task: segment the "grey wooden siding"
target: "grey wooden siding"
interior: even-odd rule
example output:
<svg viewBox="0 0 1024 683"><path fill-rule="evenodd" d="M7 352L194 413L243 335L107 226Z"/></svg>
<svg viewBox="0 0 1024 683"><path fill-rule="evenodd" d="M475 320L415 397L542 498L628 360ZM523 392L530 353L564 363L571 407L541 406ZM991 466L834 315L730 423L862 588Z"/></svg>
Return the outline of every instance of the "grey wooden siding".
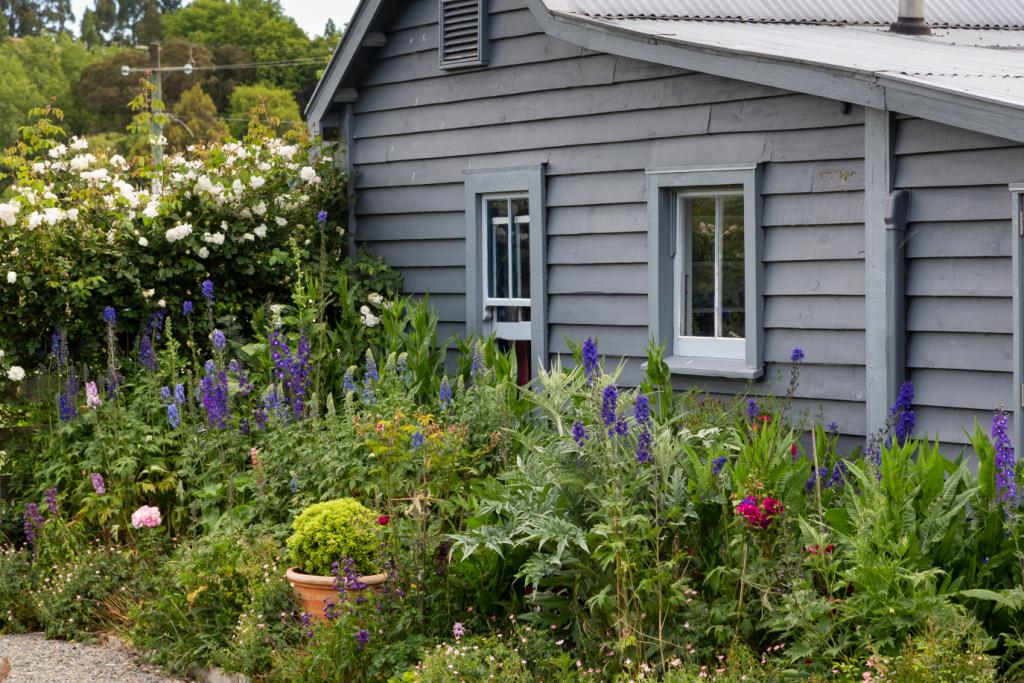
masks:
<svg viewBox="0 0 1024 683"><path fill-rule="evenodd" d="M913 193L906 241L907 350L908 375L915 383L918 431L940 436L944 442L965 443L964 428L970 429L975 418L988 430L993 409L1002 403L1010 407L1017 396L1012 385L1011 272L1011 226L1009 184L1024 179L1024 145L918 119L903 119L896 124L896 185Z"/></svg>
<svg viewBox="0 0 1024 683"><path fill-rule="evenodd" d="M357 174L357 238L401 270L409 293L429 293L440 311L444 332L460 331L464 323L463 170L547 163L548 303L551 356L565 359L566 341L597 335L603 355L625 359L623 383L637 382L648 336L645 168L710 163L764 161L766 375L755 390L783 393L788 380L788 357L795 345L806 351L796 407L838 422L846 435L864 435L863 111L844 114L838 102L587 51L545 35L520 0L491 0L489 68L451 74L438 70L436 0L413 0L400 12L361 83L353 110L353 163ZM699 383L715 394L743 393L747 385L738 381L679 378L679 388Z"/></svg>

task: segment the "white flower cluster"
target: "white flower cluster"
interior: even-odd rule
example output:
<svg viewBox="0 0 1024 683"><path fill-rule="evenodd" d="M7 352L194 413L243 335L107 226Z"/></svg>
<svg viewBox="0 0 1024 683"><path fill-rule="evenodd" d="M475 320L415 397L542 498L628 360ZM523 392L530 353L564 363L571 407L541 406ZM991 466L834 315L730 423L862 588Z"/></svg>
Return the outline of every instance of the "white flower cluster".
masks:
<svg viewBox="0 0 1024 683"><path fill-rule="evenodd" d="M377 326L380 322L380 318L373 313L369 306L363 305L360 309L360 314L364 325L371 328ZM383 306L387 309L388 305L381 294L372 291L367 298L369 303L375 306Z"/></svg>

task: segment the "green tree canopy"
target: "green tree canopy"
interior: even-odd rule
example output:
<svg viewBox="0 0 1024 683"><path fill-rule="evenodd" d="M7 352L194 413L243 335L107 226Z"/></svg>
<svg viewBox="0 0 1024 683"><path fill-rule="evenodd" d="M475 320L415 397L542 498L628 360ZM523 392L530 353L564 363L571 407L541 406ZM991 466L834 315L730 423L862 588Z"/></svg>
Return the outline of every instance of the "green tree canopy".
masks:
<svg viewBox="0 0 1024 683"><path fill-rule="evenodd" d="M179 149L195 143L208 143L221 140L227 136L228 128L224 120L219 117L213 99L197 84L183 92L172 110L173 118L165 129L166 135L170 144Z"/></svg>
<svg viewBox="0 0 1024 683"><path fill-rule="evenodd" d="M229 123L232 134L236 137L242 137L248 128L249 122L255 112L267 124L267 117L277 119L276 131L280 134L301 124L301 119L297 102L288 90L260 84L240 86L230 95L228 109Z"/></svg>
<svg viewBox="0 0 1024 683"><path fill-rule="evenodd" d="M321 44L315 44L290 16L285 15L278 0L196 0L184 8L164 16L164 30L167 37L177 36L208 47L232 45L250 51L255 59L261 62L286 60L319 59L326 61L330 51L325 52ZM260 69L259 80L298 93L316 80L316 72L322 65L316 63Z"/></svg>

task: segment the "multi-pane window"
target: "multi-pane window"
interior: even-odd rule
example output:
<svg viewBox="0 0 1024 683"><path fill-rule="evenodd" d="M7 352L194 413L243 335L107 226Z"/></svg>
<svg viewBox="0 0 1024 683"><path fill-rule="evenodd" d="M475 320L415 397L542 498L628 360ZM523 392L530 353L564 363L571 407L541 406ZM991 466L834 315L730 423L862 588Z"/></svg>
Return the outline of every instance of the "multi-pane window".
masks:
<svg viewBox="0 0 1024 683"><path fill-rule="evenodd" d="M743 359L745 352L746 309L745 228L744 192L741 187L710 191L698 190L681 191L677 194L674 308L674 355Z"/></svg>
<svg viewBox="0 0 1024 683"><path fill-rule="evenodd" d="M528 194L507 194L503 195L486 195L482 197L483 239L484 286L483 299L490 318L491 329L498 338L510 340L529 340L531 336L530 319L531 300L530 287L530 219Z"/></svg>

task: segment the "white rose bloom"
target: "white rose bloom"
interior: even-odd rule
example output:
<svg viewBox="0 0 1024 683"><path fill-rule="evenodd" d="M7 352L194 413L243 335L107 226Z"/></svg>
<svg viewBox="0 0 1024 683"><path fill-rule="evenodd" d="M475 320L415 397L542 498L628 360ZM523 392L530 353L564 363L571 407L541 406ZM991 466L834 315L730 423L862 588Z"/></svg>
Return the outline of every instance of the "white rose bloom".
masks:
<svg viewBox="0 0 1024 683"><path fill-rule="evenodd" d="M375 305L380 305L383 301L383 297L380 293L372 292L368 296L368 301Z"/></svg>
<svg viewBox="0 0 1024 683"><path fill-rule="evenodd" d="M252 217L252 213L251 212L248 208L243 208L240 213L240 216L245 219L248 219Z"/></svg>
<svg viewBox="0 0 1024 683"><path fill-rule="evenodd" d="M8 271L6 277L8 284L15 284L17 280L17 273L14 271Z"/></svg>
<svg viewBox="0 0 1024 683"><path fill-rule="evenodd" d="M148 202L142 213L146 217L151 219L156 218L159 212L159 202L155 200L150 200L152 201Z"/></svg>
<svg viewBox="0 0 1024 683"><path fill-rule="evenodd" d="M0 223L8 227L13 226L16 221L17 215L20 209L20 203L13 201L4 203L0 203Z"/></svg>
<svg viewBox="0 0 1024 683"><path fill-rule="evenodd" d="M299 175L301 179L306 182L312 184L316 184L320 182L320 178L312 167L308 166L305 166L301 168Z"/></svg>
<svg viewBox="0 0 1024 683"><path fill-rule="evenodd" d="M55 207L50 207L43 210L43 220L47 225L51 226L55 225L64 218L65 214L62 209Z"/></svg>
<svg viewBox="0 0 1024 683"><path fill-rule="evenodd" d="M220 225L221 229L225 231L227 231L229 228L227 221L222 221Z"/></svg>
<svg viewBox="0 0 1024 683"><path fill-rule="evenodd" d="M0 359L2 359L5 355L5 351L2 349L0 349Z"/></svg>
<svg viewBox="0 0 1024 683"><path fill-rule="evenodd" d="M73 221L77 221L79 214L79 209L75 208L71 208L73 209L68 209L65 213L66 219Z"/></svg>
<svg viewBox="0 0 1024 683"><path fill-rule="evenodd" d="M70 148L73 150L78 151L86 149L90 146L86 139L75 136L71 139L70 144Z"/></svg>
<svg viewBox="0 0 1024 683"><path fill-rule="evenodd" d="M186 159L180 153L175 155L171 158L169 163L173 167L177 167L186 164Z"/></svg>
<svg viewBox="0 0 1024 683"><path fill-rule="evenodd" d="M165 299L161 299L157 301L157 306L161 308L166 308L166 301Z"/></svg>
<svg viewBox="0 0 1024 683"><path fill-rule="evenodd" d="M155 293L155 289L146 289L148 290L143 290L142 294L143 294L144 298L148 299L152 297Z"/></svg>
<svg viewBox="0 0 1024 683"><path fill-rule="evenodd" d="M110 165L118 169L122 170L126 169L128 165L126 159L122 156L118 154L115 154L108 159Z"/></svg>
<svg viewBox="0 0 1024 683"><path fill-rule="evenodd" d="M12 366L8 371L7 375L8 379L14 382L18 382L22 381L25 377L25 372L23 368L19 366Z"/></svg>
<svg viewBox="0 0 1024 683"><path fill-rule="evenodd" d="M262 238L266 237L267 231L267 225L263 224L258 225L253 231L257 237Z"/></svg>
<svg viewBox="0 0 1024 683"><path fill-rule="evenodd" d="M28 218L28 227L31 231L40 225L43 217L41 213L37 211L33 211Z"/></svg>
<svg viewBox="0 0 1024 683"><path fill-rule="evenodd" d="M371 328L376 326L381 321L378 317L372 314L368 314L363 317L363 321L366 326Z"/></svg>
<svg viewBox="0 0 1024 683"><path fill-rule="evenodd" d="M255 236L250 232L245 232L242 236L242 240L245 241L253 241L255 240Z"/></svg>
<svg viewBox="0 0 1024 683"><path fill-rule="evenodd" d="M165 236L168 242L174 242L183 239L192 233L192 226L187 223L177 224L174 228L166 230Z"/></svg>
<svg viewBox="0 0 1024 683"><path fill-rule="evenodd" d="M81 154L73 157L70 161L69 166L72 171L82 171L86 169L95 161L95 157L91 154Z"/></svg>
<svg viewBox="0 0 1024 683"><path fill-rule="evenodd" d="M271 170L272 166L270 163L264 161L259 163L257 167L260 171L265 172Z"/></svg>
<svg viewBox="0 0 1024 683"><path fill-rule="evenodd" d="M64 156L67 151L67 147L63 144L58 144L48 150L48 154L50 158L57 159Z"/></svg>
<svg viewBox="0 0 1024 683"><path fill-rule="evenodd" d="M46 164L42 162L37 162L32 165L33 172L40 174L44 173L46 170Z"/></svg>
<svg viewBox="0 0 1024 683"><path fill-rule="evenodd" d="M206 259L209 255L209 250L204 246L199 249L197 253L200 258L202 259Z"/></svg>
<svg viewBox="0 0 1024 683"><path fill-rule="evenodd" d="M105 168L101 168L91 171L83 171L80 173L80 177L91 185L97 186L102 184L108 178L108 170Z"/></svg>
<svg viewBox="0 0 1024 683"><path fill-rule="evenodd" d="M259 176L251 176L249 183L251 188L257 189L265 184L265 180Z"/></svg>
<svg viewBox="0 0 1024 683"><path fill-rule="evenodd" d="M275 221L278 226L283 227L287 225L288 221L284 218L280 216L278 216L274 218Z"/></svg>
<svg viewBox="0 0 1024 683"><path fill-rule="evenodd" d="M203 240L208 243L213 244L219 245L223 244L225 237L223 233L204 233Z"/></svg>
<svg viewBox="0 0 1024 683"><path fill-rule="evenodd" d="M280 156L286 159L290 159L294 155L297 150L297 146L293 145L283 145L276 148L275 152Z"/></svg>
<svg viewBox="0 0 1024 683"><path fill-rule="evenodd" d="M240 180L236 178L232 184L232 189L236 194L240 194L244 190L244 186Z"/></svg>
<svg viewBox="0 0 1024 683"><path fill-rule="evenodd" d="M253 213L259 216L263 216L266 213L267 207L265 202L261 201L261 202L253 207L252 208Z"/></svg>

